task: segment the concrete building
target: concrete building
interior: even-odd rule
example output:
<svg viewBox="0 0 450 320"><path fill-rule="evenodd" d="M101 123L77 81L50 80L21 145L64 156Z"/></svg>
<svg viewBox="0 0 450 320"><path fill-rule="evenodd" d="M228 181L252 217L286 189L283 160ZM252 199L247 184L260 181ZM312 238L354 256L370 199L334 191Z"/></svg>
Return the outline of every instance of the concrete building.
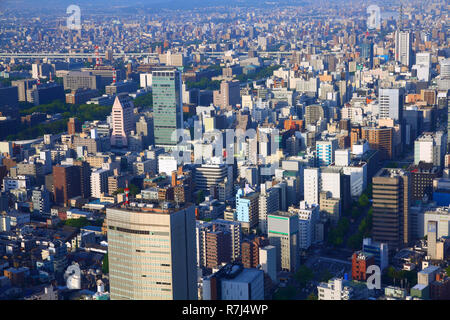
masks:
<svg viewBox="0 0 450 320"><path fill-rule="evenodd" d="M247 269L238 264L228 264L219 269L218 271L203 279L203 300L264 300L264 273L262 270L254 269Z"/></svg>
<svg viewBox="0 0 450 320"><path fill-rule="evenodd" d="M270 244L277 248L277 270L282 271L295 272L299 266L298 231L298 215L294 213L278 211L269 215L268 216L268 235Z"/></svg>
<svg viewBox="0 0 450 320"><path fill-rule="evenodd" d="M195 225L195 214L194 205L188 204L179 208L175 208L164 202L160 206L132 203L127 207L107 208L108 240L108 252L111 300L129 299L150 300L197 300Z"/></svg>
<svg viewBox="0 0 450 320"><path fill-rule="evenodd" d="M408 244L412 238L410 231L410 217L411 181L409 172L401 169L392 169L382 168L372 180L373 184L373 227L372 232L374 241L386 243L393 249L402 247Z"/></svg>
<svg viewBox="0 0 450 320"><path fill-rule="evenodd" d="M127 137L134 129L134 117L133 113L134 105L129 96L125 94L121 94L116 97L112 110L111 114L112 122L111 146L120 147L124 147L128 145Z"/></svg>

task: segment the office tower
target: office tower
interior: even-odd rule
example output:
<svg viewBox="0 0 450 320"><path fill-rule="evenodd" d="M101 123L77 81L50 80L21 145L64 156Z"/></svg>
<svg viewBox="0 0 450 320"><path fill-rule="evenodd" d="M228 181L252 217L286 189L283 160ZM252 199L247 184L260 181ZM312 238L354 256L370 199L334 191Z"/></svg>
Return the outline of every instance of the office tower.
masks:
<svg viewBox="0 0 450 320"><path fill-rule="evenodd" d="M336 139L330 139L332 140L322 141L317 141L316 144L316 152L319 165L320 166L328 166L334 163L335 150L339 149L338 148L338 140Z"/></svg>
<svg viewBox="0 0 450 320"><path fill-rule="evenodd" d="M63 80L64 90L74 90L87 88L92 89L100 90L102 86L101 85L101 75L96 75L91 72L70 71L65 75L63 76Z"/></svg>
<svg viewBox="0 0 450 320"><path fill-rule="evenodd" d="M263 237L256 237L255 239L251 240L244 241L242 244L242 248L241 252L242 252L241 260L244 268L257 268L260 263L259 260L259 252L260 248L267 246L269 243L267 238Z"/></svg>
<svg viewBox="0 0 450 320"><path fill-rule="evenodd" d="M304 108L304 114L305 126L311 125L315 125L319 119L326 119L326 116L324 108L320 105L309 105Z"/></svg>
<svg viewBox="0 0 450 320"><path fill-rule="evenodd" d="M176 68L159 68L152 71L153 112L154 130L154 134L155 144L158 146L172 146L177 144L176 129L183 129L182 95L182 91L181 74Z"/></svg>
<svg viewBox="0 0 450 320"><path fill-rule="evenodd" d="M393 153L393 146L394 128L390 127L362 127L362 138L368 141L370 148L376 150L380 151L380 160L388 160L392 159Z"/></svg>
<svg viewBox="0 0 450 320"><path fill-rule="evenodd" d="M213 92L213 97L214 105L218 106L222 109L227 109L231 107L235 106L241 102L240 93L240 86L239 81L234 80L232 81L222 81L220 85L220 89Z"/></svg>
<svg viewBox="0 0 450 320"><path fill-rule="evenodd" d="M395 60L408 67L410 67L412 62L412 33L408 31L403 31L397 30L395 33Z"/></svg>
<svg viewBox="0 0 450 320"><path fill-rule="evenodd" d="M373 255L362 251L358 251L352 254L352 280L362 281L366 281L367 279L367 268L372 265L375 264L375 259Z"/></svg>
<svg viewBox="0 0 450 320"><path fill-rule="evenodd" d="M320 181L320 168L304 168L304 199L309 205L314 204L319 204Z"/></svg>
<svg viewBox="0 0 450 320"><path fill-rule="evenodd" d="M128 145L127 137L134 129L134 116L133 112L134 106L129 96L125 94L120 95L116 96L112 110L111 115L112 121L111 146L119 147L123 147Z"/></svg>
<svg viewBox="0 0 450 320"><path fill-rule="evenodd" d="M64 87L56 83L46 83L38 85L36 84L31 88L27 90L27 101L34 104L36 106L40 104L49 104L55 100L59 100L63 102L65 101Z"/></svg>
<svg viewBox="0 0 450 320"><path fill-rule="evenodd" d="M229 263L231 260L231 237L230 233L226 230L219 230L213 223L212 230L207 231L206 236L206 267L210 269L216 268L223 263Z"/></svg>
<svg viewBox="0 0 450 320"><path fill-rule="evenodd" d="M368 59L369 66L368 64L369 69L373 67L374 47L373 43L371 41L367 41L361 44L361 57L367 61Z"/></svg>
<svg viewBox="0 0 450 320"><path fill-rule="evenodd" d="M268 235L270 244L277 248L277 271L283 270L281 271L295 272L299 265L298 234L298 215L294 213L278 211L269 215L268 216Z"/></svg>
<svg viewBox="0 0 450 320"><path fill-rule="evenodd" d="M447 143L447 133L440 131L435 132L425 132L415 140L414 145L414 162L417 166L421 162L431 163L437 166L444 167L444 159Z"/></svg>
<svg viewBox="0 0 450 320"><path fill-rule="evenodd" d="M214 194L219 201L224 201L230 199L232 196L232 184L233 180L232 167L225 164L215 165L202 164L200 167L196 168L195 175L195 181L197 190L207 191L211 194Z"/></svg>
<svg viewBox="0 0 450 320"><path fill-rule="evenodd" d="M274 187L267 189L265 184L261 184L261 191L259 197L259 228L262 233L267 234L267 215L273 212L280 210L280 194L278 190Z"/></svg>
<svg viewBox="0 0 450 320"><path fill-rule="evenodd" d="M109 170L103 169L98 169L94 171L93 171L91 175L91 196L94 198L101 198L102 194L108 194L108 177L113 173Z"/></svg>
<svg viewBox="0 0 450 320"><path fill-rule="evenodd" d="M393 249L399 248L409 243L411 238L410 229L410 213L409 215L411 192L411 181L409 172L401 169L391 169L383 168L372 178L373 186L373 226L372 233L374 241L386 243Z"/></svg>
<svg viewBox="0 0 450 320"><path fill-rule="evenodd" d="M148 120L145 116L141 116L136 124L136 134L138 135L142 135L143 139L144 148L146 149L149 146L153 144L153 118L148 118Z"/></svg>
<svg viewBox="0 0 450 320"><path fill-rule="evenodd" d="M386 243L381 243L375 242L370 238L364 238L363 241L362 247L362 251L368 253L372 254L374 257L374 264L378 265L382 271L387 267L389 263L388 258L388 244Z"/></svg>
<svg viewBox="0 0 450 320"><path fill-rule="evenodd" d="M275 246L269 245L259 249L259 259L261 267L262 270L269 276L272 281L272 282L276 283L277 281L277 251Z"/></svg>
<svg viewBox="0 0 450 320"><path fill-rule="evenodd" d="M236 207L237 221L241 222L243 230L248 233L249 233L252 228L256 227L258 223L259 207L259 194L250 189L246 187L243 189L239 189L236 195Z"/></svg>
<svg viewBox="0 0 450 320"><path fill-rule="evenodd" d="M310 246L316 242L316 226L320 219L320 210L318 204L313 204L309 205L306 201L300 201L299 208L291 207L287 210L291 213L294 213L298 215L299 228L298 232L299 236L299 242L298 247L302 250L307 250Z"/></svg>
<svg viewBox="0 0 450 320"><path fill-rule="evenodd" d="M9 86L11 87L0 87L0 111L2 116L10 116L13 118L17 118L19 115L19 111L18 88L14 86Z"/></svg>
<svg viewBox="0 0 450 320"><path fill-rule="evenodd" d="M76 166L70 165L57 165L53 167L53 183L54 200L56 204L65 205L67 204L69 199L73 197L81 195L81 189L80 182L79 171Z"/></svg>
<svg viewBox="0 0 450 320"><path fill-rule="evenodd" d="M411 175L412 200L417 201L423 201L425 196L426 196L428 200L431 200L433 196L433 180L440 175L440 167L435 166L431 163L419 162L419 165L412 165L407 169L410 171Z"/></svg>
<svg viewBox="0 0 450 320"><path fill-rule="evenodd" d="M116 82L109 85L105 86L105 93L108 95L116 95L122 93L131 93L136 92L138 88L138 84L135 82L128 80L123 80L125 81Z"/></svg>
<svg viewBox="0 0 450 320"><path fill-rule="evenodd" d="M163 203L158 206L145 205L140 209L135 202L127 206L107 208L108 240L108 254L111 300L125 299L156 300L197 300L195 226L195 209L193 205L187 204L179 208L172 207L169 203Z"/></svg>
<svg viewBox="0 0 450 320"><path fill-rule="evenodd" d="M432 64L431 63L431 53L429 52L421 52L416 54L416 62L412 69L415 69L417 73L417 79L420 81L424 81L428 82L430 79L430 72Z"/></svg>
<svg viewBox="0 0 450 320"><path fill-rule="evenodd" d="M219 269L218 271L204 278L203 279L203 300L264 300L264 273L262 270L254 269L248 269L239 264L227 264Z"/></svg>
<svg viewBox="0 0 450 320"><path fill-rule="evenodd" d="M42 184L41 188L37 187L34 188L32 192L32 196L33 210L34 213L42 214L46 214L50 213L50 195L47 189Z"/></svg>
<svg viewBox="0 0 450 320"><path fill-rule="evenodd" d="M341 215L341 207L342 207L340 199L336 197L332 197L331 192L329 191L321 191L319 195L319 204L321 211L327 214L328 218L333 224L337 224Z"/></svg>
<svg viewBox="0 0 450 320"><path fill-rule="evenodd" d="M70 118L67 124L68 128L68 133L69 135L73 135L77 133L80 133L82 128L81 129L81 124L77 118Z"/></svg>
<svg viewBox="0 0 450 320"><path fill-rule="evenodd" d="M241 259L241 226L239 222L229 221L221 219L217 219L210 222L206 222L201 220L196 220L196 232L197 254L197 267L207 267L208 262L210 264L209 268L214 268L220 264L218 260L222 259L224 262L237 261ZM219 242L220 247L214 246L214 242ZM214 230L216 233L208 237L209 233L213 232ZM215 260L216 262L212 265Z"/></svg>
<svg viewBox="0 0 450 320"><path fill-rule="evenodd" d="M379 88L379 118L388 118L393 119L397 123L401 123L403 119L403 106L404 98L402 89L398 88Z"/></svg>
<svg viewBox="0 0 450 320"><path fill-rule="evenodd" d="M33 85L37 84L37 80L35 79L20 79L22 80L17 80L11 81L11 85L18 88L18 101L25 102L27 101L27 90L32 88L34 86Z"/></svg>

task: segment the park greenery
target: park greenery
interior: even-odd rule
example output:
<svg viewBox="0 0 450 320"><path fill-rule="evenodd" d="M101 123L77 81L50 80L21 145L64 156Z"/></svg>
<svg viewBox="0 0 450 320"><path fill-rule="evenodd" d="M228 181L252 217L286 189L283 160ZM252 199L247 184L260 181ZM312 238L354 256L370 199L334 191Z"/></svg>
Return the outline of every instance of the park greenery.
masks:
<svg viewBox="0 0 450 320"><path fill-rule="evenodd" d="M93 221L91 221L84 217L80 217L82 218L74 219L69 219L65 220L64 225L77 228L82 228L88 226L94 226L101 227L103 223L103 221L104 220L100 219Z"/></svg>
<svg viewBox="0 0 450 320"><path fill-rule="evenodd" d="M80 104L82 105L67 104L59 100L54 100L52 103L40 105L22 109L20 111L20 115L23 116L29 115L35 112L40 112L50 115L61 114L61 119L38 124L31 127L26 124L20 124L17 131L11 135L7 136L7 140L18 140L33 139L46 134L55 134L67 131L67 122L69 118L76 117L80 122L105 119L111 112L112 106L103 106L91 104Z"/></svg>
<svg viewBox="0 0 450 320"><path fill-rule="evenodd" d="M385 283L389 285L400 285L403 283L404 286L412 287L416 285L417 283L417 271L397 270L394 267L390 266L383 275L383 283Z"/></svg>
<svg viewBox="0 0 450 320"><path fill-rule="evenodd" d="M108 253L107 253L103 256L102 267L102 273L104 274L108 274L109 272L109 268Z"/></svg>
<svg viewBox="0 0 450 320"><path fill-rule="evenodd" d="M153 105L153 96L151 92L150 92L137 97L135 98L133 102L134 106L137 107L151 108Z"/></svg>
<svg viewBox="0 0 450 320"><path fill-rule="evenodd" d="M295 297L296 293L296 289L292 286L290 285L286 287L281 287L274 293L273 298L275 300L291 300Z"/></svg>
<svg viewBox="0 0 450 320"><path fill-rule="evenodd" d="M297 271L294 276L295 279L301 287L305 287L308 283L309 282L314 279L314 274L312 270L305 265L301 265Z"/></svg>
<svg viewBox="0 0 450 320"><path fill-rule="evenodd" d="M130 183L128 186L130 195L134 197L142 191L134 184ZM119 194L124 193L124 188L119 188L112 194L115 195Z"/></svg>

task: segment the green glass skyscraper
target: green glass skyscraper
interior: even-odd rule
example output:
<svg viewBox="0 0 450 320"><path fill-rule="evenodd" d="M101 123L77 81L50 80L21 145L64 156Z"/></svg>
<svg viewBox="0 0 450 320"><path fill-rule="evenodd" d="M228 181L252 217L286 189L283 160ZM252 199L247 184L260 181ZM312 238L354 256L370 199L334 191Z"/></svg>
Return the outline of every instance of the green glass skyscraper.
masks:
<svg viewBox="0 0 450 320"><path fill-rule="evenodd" d="M176 68L168 67L163 67L152 70L153 112L155 145L164 147L176 145L176 138L172 139L175 130L183 128L182 95L182 89L181 74Z"/></svg>

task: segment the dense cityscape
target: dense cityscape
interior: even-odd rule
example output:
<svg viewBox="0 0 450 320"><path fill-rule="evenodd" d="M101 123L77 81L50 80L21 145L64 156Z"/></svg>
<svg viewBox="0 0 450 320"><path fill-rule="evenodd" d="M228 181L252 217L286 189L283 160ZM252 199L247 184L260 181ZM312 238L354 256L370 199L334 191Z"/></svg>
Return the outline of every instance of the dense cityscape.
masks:
<svg viewBox="0 0 450 320"><path fill-rule="evenodd" d="M450 72L449 8L448 1L345 1L337 0L229 1L118 1L7 1L0 2L0 300L450 300L450 144L448 140Z"/></svg>

